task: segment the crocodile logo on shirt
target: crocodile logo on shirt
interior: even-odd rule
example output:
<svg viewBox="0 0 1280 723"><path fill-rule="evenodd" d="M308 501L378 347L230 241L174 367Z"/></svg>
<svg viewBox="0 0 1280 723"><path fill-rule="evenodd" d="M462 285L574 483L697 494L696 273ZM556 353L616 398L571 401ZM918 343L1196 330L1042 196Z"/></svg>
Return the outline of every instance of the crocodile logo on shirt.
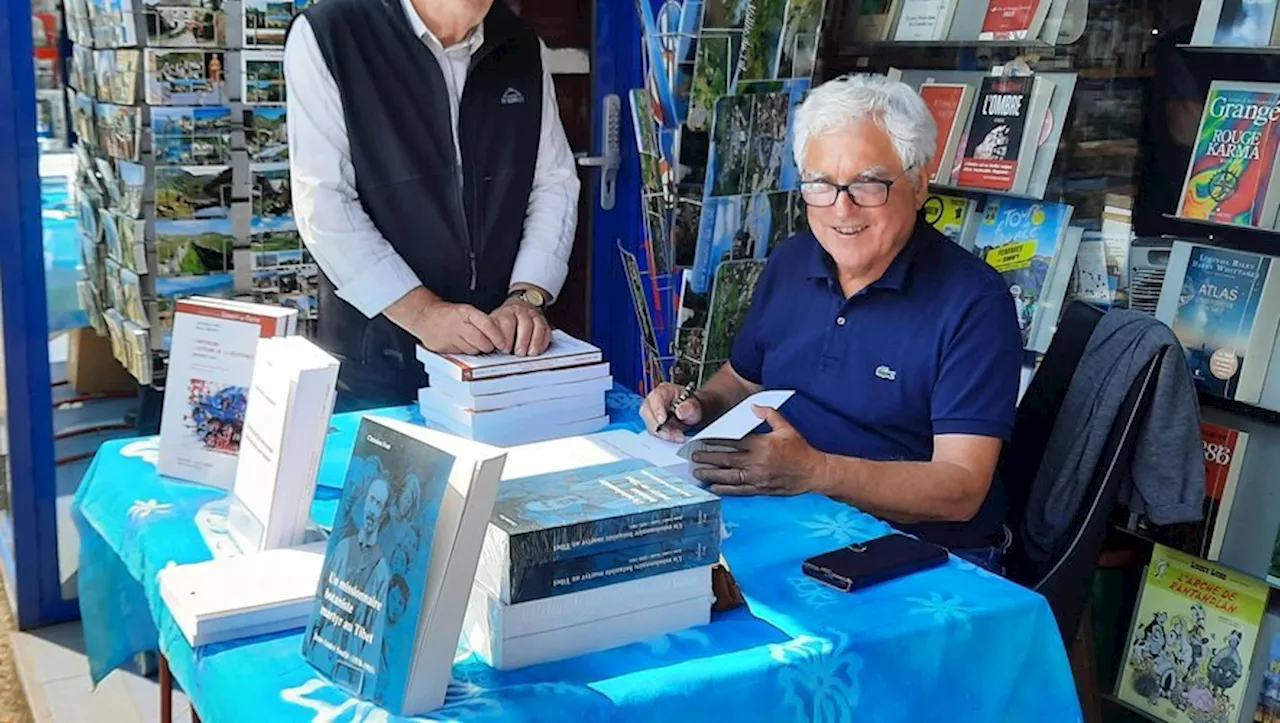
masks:
<svg viewBox="0 0 1280 723"><path fill-rule="evenodd" d="M875 374L878 378L891 381L896 380L896 371L885 365L880 365L875 370Z"/></svg>
<svg viewBox="0 0 1280 723"><path fill-rule="evenodd" d="M525 98L521 92L513 87L508 87L501 97L501 103L504 105L521 104L525 102Z"/></svg>

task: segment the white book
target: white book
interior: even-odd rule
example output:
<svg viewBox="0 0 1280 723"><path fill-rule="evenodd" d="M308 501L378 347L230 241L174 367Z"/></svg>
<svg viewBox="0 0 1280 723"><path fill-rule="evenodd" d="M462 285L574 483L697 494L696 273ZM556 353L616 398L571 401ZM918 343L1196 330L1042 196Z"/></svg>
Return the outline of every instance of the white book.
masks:
<svg viewBox="0 0 1280 723"><path fill-rule="evenodd" d="M317 476L333 408L339 362L307 339L295 336L260 340L247 407L242 444L228 514L228 530L235 542L246 552L300 544L304 539Z"/></svg>
<svg viewBox="0 0 1280 723"><path fill-rule="evenodd" d="M503 451L409 423L367 414L361 421L315 595L314 613L303 637L303 657L335 685L398 716L425 714L444 703L467 603L505 460Z"/></svg>
<svg viewBox="0 0 1280 723"><path fill-rule="evenodd" d="M284 548L190 564L167 567L158 573L157 580L162 599L186 639L193 647L303 627L311 615L326 543L320 542L292 548Z"/></svg>
<svg viewBox="0 0 1280 723"><path fill-rule="evenodd" d="M481 591L473 594L468 611L468 623L464 631L467 645L492 667L501 670L510 670L546 662L565 659L635 643L709 623L714 596L709 590L688 599L655 604L646 607L622 606L622 610L606 617L596 617L562 627L552 627L517 636L501 637L491 627L493 610L485 608L491 598ZM611 608L600 606L596 608L614 612ZM529 605L544 601L518 604Z"/></svg>
<svg viewBox="0 0 1280 723"><path fill-rule="evenodd" d="M539 356L519 356L497 352L483 355L437 354L419 346L416 355L430 377L439 375L458 381L470 381L517 374L591 364L601 361L602 353L600 349L584 341L579 340L560 330L553 330L549 348Z"/></svg>
<svg viewBox="0 0 1280 723"><path fill-rule="evenodd" d="M635 432L623 429L614 429L595 433L548 440L508 448L503 479L515 479L599 465L629 459L641 459L656 467L685 466L685 461L675 452L679 445L659 439L645 432Z"/></svg>
<svg viewBox="0 0 1280 723"><path fill-rule="evenodd" d="M498 669L506 669L579 655L633 642L628 636L637 631L625 622L627 616L681 603L705 605L708 616L714 597L711 582L711 566L704 566L523 603L506 604L489 594L479 583L473 586L464 623L463 639L487 663ZM561 630L582 630L582 625L601 622L608 626L604 639L584 635L572 636L559 645L548 645L546 634Z"/></svg>
<svg viewBox="0 0 1280 723"><path fill-rule="evenodd" d="M958 1L959 0L903 0L901 10L894 37L895 41L938 41L946 39Z"/></svg>
<svg viewBox="0 0 1280 723"><path fill-rule="evenodd" d="M437 384L427 387L435 395L449 400L453 405L475 411L497 410L544 401L591 394L602 395L612 389L613 378L607 374L578 381L546 385L492 394L470 395L465 393L465 382L454 385L444 384Z"/></svg>
<svg viewBox="0 0 1280 723"><path fill-rule="evenodd" d="M572 383L609 377L611 368L607 361L593 364L543 371L531 372L471 381L458 381L443 375L431 376L428 381L430 387L472 407L478 404L481 397L525 390L534 390L543 394L554 394L546 390Z"/></svg>
<svg viewBox="0 0 1280 723"><path fill-rule="evenodd" d="M608 414L557 424L547 424L525 425L478 437L464 427L443 419L428 420L428 423L445 431L465 438L504 448L598 432L608 426Z"/></svg>
<svg viewBox="0 0 1280 723"><path fill-rule="evenodd" d="M706 466L692 461L693 453L700 451L733 451L733 448L717 443L726 440L741 440L764 423L754 412L753 406L769 407L776 410L793 396L794 390L765 390L749 396L706 426L678 447L677 453L680 457L686 459L692 467Z"/></svg>
<svg viewBox="0 0 1280 723"><path fill-rule="evenodd" d="M424 418L430 421L442 420L458 429L467 430L477 439L519 431L530 426L563 424L606 414L604 394L599 392L529 403L501 409L477 411L458 406L446 397L426 388L419 391L420 410Z"/></svg>
<svg viewBox="0 0 1280 723"><path fill-rule="evenodd" d="M229 489L234 481L248 395L259 338L286 336L297 310L263 305L226 306L221 300L192 297L176 301L172 340L163 406L157 469L163 475Z"/></svg>

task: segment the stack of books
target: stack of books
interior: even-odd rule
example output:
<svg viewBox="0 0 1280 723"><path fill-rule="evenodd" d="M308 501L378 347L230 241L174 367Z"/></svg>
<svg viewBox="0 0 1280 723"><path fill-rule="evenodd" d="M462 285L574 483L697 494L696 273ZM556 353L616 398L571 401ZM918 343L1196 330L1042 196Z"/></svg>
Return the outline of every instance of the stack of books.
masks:
<svg viewBox="0 0 1280 723"><path fill-rule="evenodd" d="M599 348L556 329L548 349L536 358L497 353L483 355L437 354L419 346L416 356L428 374L429 386L420 390L418 400L422 415L429 424L457 436L487 444L506 447L595 432L608 425L604 394L613 386L609 367Z"/></svg>
<svg viewBox="0 0 1280 723"><path fill-rule="evenodd" d="M511 669L612 648L709 622L713 594L711 568L720 558L721 518L719 498L696 485L679 471L633 458L579 469L502 481L487 530L463 628L467 645L495 669Z"/></svg>

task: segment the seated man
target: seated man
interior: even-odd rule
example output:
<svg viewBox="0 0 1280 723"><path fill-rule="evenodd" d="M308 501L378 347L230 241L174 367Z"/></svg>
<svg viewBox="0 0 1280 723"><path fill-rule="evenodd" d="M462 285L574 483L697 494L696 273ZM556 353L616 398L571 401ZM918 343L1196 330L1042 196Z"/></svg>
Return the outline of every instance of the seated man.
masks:
<svg viewBox="0 0 1280 723"><path fill-rule="evenodd" d="M879 75L838 78L814 89L795 113L794 148L810 230L782 242L768 260L728 363L669 415L681 388L665 383L650 394L640 410L650 430L668 439L681 439L685 430L714 418L761 389L791 389L797 392L779 411L756 410L769 426L768 433L750 435L732 452L699 454L694 459L714 466L696 473L719 495L821 493L851 504L997 572L1007 545L1002 488L993 478L1002 443L1011 432L1019 380L1021 338L1009 289L995 270L940 234L917 214L928 194L925 171L935 150L936 128L926 106L910 87Z"/></svg>

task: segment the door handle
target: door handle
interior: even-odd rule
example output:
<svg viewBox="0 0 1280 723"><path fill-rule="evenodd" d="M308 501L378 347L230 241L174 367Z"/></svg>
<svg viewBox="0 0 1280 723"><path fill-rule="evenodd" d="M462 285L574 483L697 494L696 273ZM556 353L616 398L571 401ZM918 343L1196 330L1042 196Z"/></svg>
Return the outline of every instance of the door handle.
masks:
<svg viewBox="0 0 1280 723"><path fill-rule="evenodd" d="M621 106L620 97L616 94L608 94L602 98L601 127L601 145L602 155L595 156L584 153L574 154L577 164L584 167L601 168L600 199L600 207L604 210L611 210L615 207L617 174L621 164L620 153L620 138Z"/></svg>

